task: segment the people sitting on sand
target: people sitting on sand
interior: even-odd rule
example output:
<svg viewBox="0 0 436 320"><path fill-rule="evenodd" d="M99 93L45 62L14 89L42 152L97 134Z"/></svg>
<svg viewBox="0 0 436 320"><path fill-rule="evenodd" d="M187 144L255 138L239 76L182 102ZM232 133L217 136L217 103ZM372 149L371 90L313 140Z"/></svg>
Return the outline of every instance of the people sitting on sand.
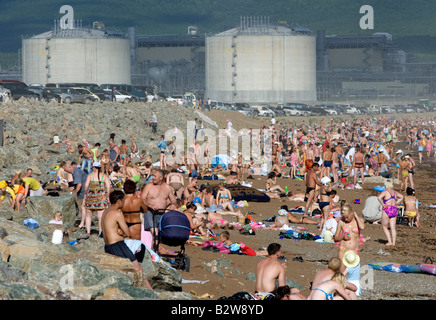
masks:
<svg viewBox="0 0 436 320"><path fill-rule="evenodd" d="M230 191L226 188L224 183L220 183L218 188L216 196L216 203L219 208L223 210L227 210L231 212L234 212L233 205L234 207L234 202L232 199L232 195Z"/></svg>
<svg viewBox="0 0 436 320"><path fill-rule="evenodd" d="M127 178L135 182L135 183L139 183L141 178L141 175L138 169L134 163L130 160L126 163L126 164L124 168L124 172Z"/></svg>
<svg viewBox="0 0 436 320"><path fill-rule="evenodd" d="M379 192L373 189L371 192L371 196L366 199L365 201L364 208L362 211L362 216L365 221L372 224L376 224L380 223L382 217L383 207L377 198L379 194Z"/></svg>
<svg viewBox="0 0 436 320"><path fill-rule="evenodd" d="M201 195L198 185L198 182L197 177L193 177L184 188L184 197L185 203L190 202L192 202L195 197L200 197Z"/></svg>
<svg viewBox="0 0 436 320"><path fill-rule="evenodd" d="M103 232L104 244L104 252L110 254L124 258L128 258L132 263L133 268L140 276L145 281L145 288L152 289L150 284L143 274L143 270L140 263L135 255L126 244L124 240L125 237L130 238L131 235L123 214L121 210L123 206L124 198L125 196L123 192L119 190L114 190L109 194L110 206L103 214L101 222Z"/></svg>
<svg viewBox="0 0 436 320"><path fill-rule="evenodd" d="M241 184L242 180L239 180L236 172L232 172L227 178L226 176L226 184L229 185L233 184L237 185Z"/></svg>
<svg viewBox="0 0 436 320"><path fill-rule="evenodd" d="M206 232L203 227L205 223L206 219L203 213L203 217L199 217L200 214L196 215L197 205L190 202L186 204L186 209L182 211L187 217L190 223L191 232L195 233L199 232L202 236L206 234Z"/></svg>
<svg viewBox="0 0 436 320"><path fill-rule="evenodd" d="M266 184L266 191L270 193L276 191L278 191L282 193L286 193L285 190L280 187L280 185L277 185L277 180L276 182L277 174L273 171L272 171L268 174Z"/></svg>
<svg viewBox="0 0 436 320"><path fill-rule="evenodd" d="M342 265L342 261L336 257L332 257L329 261L327 269L320 270L316 273L312 283L311 284L311 291L313 291L313 288L317 288L323 283L327 281L331 280L334 274L338 273ZM358 288L353 284L347 281L346 285L345 290L352 300L356 300L358 299L355 293Z"/></svg>
<svg viewBox="0 0 436 320"><path fill-rule="evenodd" d="M285 272L286 264L279 261L279 259L283 256L280 244L276 243L271 243L267 248L268 256L260 261L258 263L256 267L256 276L255 293L263 298L263 300L272 300L275 298L275 294L277 287L286 286L286 276Z"/></svg>

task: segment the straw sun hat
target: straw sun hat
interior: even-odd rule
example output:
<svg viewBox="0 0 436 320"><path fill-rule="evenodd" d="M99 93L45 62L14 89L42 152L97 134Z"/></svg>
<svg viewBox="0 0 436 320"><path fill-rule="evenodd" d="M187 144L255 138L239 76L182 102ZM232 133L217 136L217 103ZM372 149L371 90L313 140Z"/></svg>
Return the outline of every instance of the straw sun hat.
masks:
<svg viewBox="0 0 436 320"><path fill-rule="evenodd" d="M356 267L360 262L360 257L352 250L345 252L343 259L343 262L346 267L351 268Z"/></svg>

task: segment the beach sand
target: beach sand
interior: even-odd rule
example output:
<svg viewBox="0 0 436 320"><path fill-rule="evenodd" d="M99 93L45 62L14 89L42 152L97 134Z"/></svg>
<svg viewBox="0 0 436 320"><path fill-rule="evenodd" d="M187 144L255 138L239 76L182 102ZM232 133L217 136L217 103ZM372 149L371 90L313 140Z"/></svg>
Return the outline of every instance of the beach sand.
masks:
<svg viewBox="0 0 436 320"><path fill-rule="evenodd" d="M386 246L386 239L380 224L365 224L363 236L371 238L363 244L361 255L361 277L369 280L359 299L366 300L436 299L436 276L428 274L417 274L395 273L370 269L367 264L375 262L385 262L414 265L423 262L429 257L436 261L436 208L428 208L429 204L436 203L434 188L436 175L436 169L434 159L429 160L424 156L423 164L417 163L414 180L417 199L423 204L419 209L422 229L397 224L397 243L395 247ZM221 297L228 297L240 291L246 291L253 294L255 290L255 281L247 275L255 273L256 265L262 257L218 253L202 250L202 247L188 244L186 251L190 259L191 267L190 272L182 272L182 278L186 280L207 281L206 283L184 283L183 291L192 293L196 299L208 299L215 300ZM279 239L279 230L256 229L256 235L242 235L236 230L229 230L232 242L242 242L253 249L266 248L272 241L281 244L283 253L287 260L286 278L300 284L302 294L308 297L310 285L317 271L327 268L327 261L338 254L337 245L306 240ZM290 209L299 206L305 206L304 202L271 199L268 203L250 202L246 210L254 212L253 218L258 222L274 216L282 205L287 205ZM352 204L352 208L361 216L361 212L364 207L365 199L370 196L372 188L381 183L365 183L362 190L346 190L337 189L338 195ZM286 185L289 191L305 193L304 181L278 178L277 182L283 189ZM254 176L254 180L246 180L253 183L254 188L264 189L266 177ZM293 226L307 228L307 232L319 234L318 225L293 224ZM208 180L199 180L199 185L208 182L212 184L217 182ZM215 119L221 127L225 120L225 114L220 121ZM304 262L292 261L296 257L302 257ZM226 216L229 221L237 222L232 216ZM354 204L355 198L361 198L360 204ZM405 148L405 144L397 143L399 148ZM417 154L412 151L412 155L417 160ZM396 168L390 167L394 173L396 177ZM192 239L192 241L202 242L202 240ZM395 185L395 189L399 190L399 185Z"/></svg>

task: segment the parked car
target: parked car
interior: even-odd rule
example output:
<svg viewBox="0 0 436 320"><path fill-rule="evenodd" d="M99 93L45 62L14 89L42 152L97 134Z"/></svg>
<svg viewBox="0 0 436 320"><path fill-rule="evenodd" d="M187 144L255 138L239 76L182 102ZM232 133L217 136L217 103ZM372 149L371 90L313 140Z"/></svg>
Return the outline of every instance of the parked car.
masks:
<svg viewBox="0 0 436 320"><path fill-rule="evenodd" d="M282 117L286 116L286 112L285 111L282 107L278 106L274 106L276 107L271 107L271 108L275 114L276 117Z"/></svg>
<svg viewBox="0 0 436 320"><path fill-rule="evenodd" d="M259 112L258 110L250 107L246 107L239 105L236 104L235 106L235 110L249 117L253 117L258 116Z"/></svg>
<svg viewBox="0 0 436 320"><path fill-rule="evenodd" d="M328 115L339 115L343 113L343 110L336 105L332 104L329 104L325 106L324 109L326 111L330 114Z"/></svg>
<svg viewBox="0 0 436 320"><path fill-rule="evenodd" d="M396 113L396 111L392 106L384 105L381 108L381 113L387 114L391 114Z"/></svg>
<svg viewBox="0 0 436 320"><path fill-rule="evenodd" d="M369 115L374 113L368 108L363 106L356 106L356 108L358 108L360 112L360 114L364 114Z"/></svg>
<svg viewBox="0 0 436 320"><path fill-rule="evenodd" d="M115 96L116 102L126 103L130 103L130 102L135 100L135 99L131 94L130 96L127 92L120 90L115 90ZM107 92L112 96L112 90L107 90L103 90Z"/></svg>
<svg viewBox="0 0 436 320"><path fill-rule="evenodd" d="M286 106L288 106L292 107L301 112L302 115L307 117L308 116L312 115L312 110L311 106L307 105L308 104L298 103L287 103Z"/></svg>
<svg viewBox="0 0 436 320"><path fill-rule="evenodd" d="M28 89L28 88L24 83L16 82L1 82L0 85L3 85L4 89L8 89L10 93L13 100L17 100L21 98L22 97L29 99L29 100L38 101L40 100L40 96L39 94Z"/></svg>
<svg viewBox="0 0 436 320"><path fill-rule="evenodd" d="M405 112L405 106L403 105L394 105L393 107L396 111L397 113L401 113Z"/></svg>
<svg viewBox="0 0 436 320"><path fill-rule="evenodd" d="M55 88L44 88L41 93L41 98L40 96L41 101L45 102L54 101L60 103L62 100L62 94L60 90Z"/></svg>
<svg viewBox="0 0 436 320"><path fill-rule="evenodd" d="M345 110L347 114L361 114L360 110L354 105L350 104L352 105L345 105Z"/></svg>
<svg viewBox="0 0 436 320"><path fill-rule="evenodd" d="M264 117L273 117L275 116L275 112L272 110L270 106L266 105L255 105L257 106L253 106L250 108L257 110L258 112L257 116Z"/></svg>
<svg viewBox="0 0 436 320"><path fill-rule="evenodd" d="M414 105L410 105L410 104L405 107L405 112L407 113L411 113L416 112L416 107Z"/></svg>
<svg viewBox="0 0 436 320"><path fill-rule="evenodd" d="M214 109L219 109L223 107L224 107L224 103L220 101L212 100L211 101L211 108Z"/></svg>
<svg viewBox="0 0 436 320"><path fill-rule="evenodd" d="M104 90L112 90L114 86L115 87L117 91L118 90L124 91L129 95L136 98L139 101L145 101L146 99L146 95L145 91L143 87L139 86L124 84L103 84L99 86L101 87L100 88ZM148 91L149 93L153 93L153 91Z"/></svg>
<svg viewBox="0 0 436 320"><path fill-rule="evenodd" d="M218 107L217 106L217 110L232 111L236 111L235 107L230 104L226 103L225 102L222 106Z"/></svg>
<svg viewBox="0 0 436 320"><path fill-rule="evenodd" d="M381 108L376 105L370 105L369 109L374 113L372 114L380 114L381 112Z"/></svg>
<svg viewBox="0 0 436 320"><path fill-rule="evenodd" d="M58 88L59 92L60 92L62 97L62 101L67 104L74 103L89 103L93 101L97 101L95 97L87 94L84 94L72 88Z"/></svg>
<svg viewBox="0 0 436 320"><path fill-rule="evenodd" d="M173 95L169 97L168 96L167 101L171 101L176 102L181 105L186 105L187 103L187 102L184 96L182 95Z"/></svg>
<svg viewBox="0 0 436 320"><path fill-rule="evenodd" d="M320 106L314 106L312 109L312 114L316 116L327 116L331 114L322 107Z"/></svg>
<svg viewBox="0 0 436 320"><path fill-rule="evenodd" d="M79 87L73 87L72 89L76 90L77 91L82 94L88 95L93 97L94 98L93 102L94 101L100 102L101 101L99 96L98 96L89 90L85 88Z"/></svg>
<svg viewBox="0 0 436 320"><path fill-rule="evenodd" d="M279 105L276 107L282 109L285 113L286 116L300 116L303 114L300 111L291 106L283 105Z"/></svg>

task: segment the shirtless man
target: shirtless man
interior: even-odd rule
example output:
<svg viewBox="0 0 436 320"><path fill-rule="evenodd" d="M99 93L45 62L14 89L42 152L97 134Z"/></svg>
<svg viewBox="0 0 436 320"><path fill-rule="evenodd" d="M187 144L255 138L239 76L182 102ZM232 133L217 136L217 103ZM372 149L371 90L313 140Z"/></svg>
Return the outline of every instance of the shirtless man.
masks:
<svg viewBox="0 0 436 320"><path fill-rule="evenodd" d="M377 162L378 163L376 176L380 175L379 174L379 171L381 167L381 165L385 163L387 161L387 157L386 156L383 152L378 152L380 153L376 156L376 160Z"/></svg>
<svg viewBox="0 0 436 320"><path fill-rule="evenodd" d="M155 241L154 237L157 233L161 216L165 213L166 209L176 209L176 199L172 188L164 181L164 172L159 169L154 171L151 183L147 183L141 194L141 199L148 208L148 211L144 215L144 229L151 232L153 241ZM156 250L156 242L151 242L155 245L153 246Z"/></svg>
<svg viewBox="0 0 436 320"><path fill-rule="evenodd" d="M79 162L77 163L81 163L81 167L87 174L91 173L92 169L91 167L92 165L93 152L91 150L87 145L80 145L78 146L79 154Z"/></svg>
<svg viewBox="0 0 436 320"><path fill-rule="evenodd" d="M130 232L122 212L121 209L123 207L125 194L119 190L115 190L110 193L110 207L105 210L102 216L102 224L103 236L105 244L104 248L105 252L114 255L124 258L128 258L132 263L135 271L142 272L142 268L134 254L127 246L124 241L124 237L130 238Z"/></svg>
<svg viewBox="0 0 436 320"><path fill-rule="evenodd" d="M182 174L175 169L172 169L170 173L166 175L166 183L172 187L176 196L177 199L182 199L182 197L184 190L184 178Z"/></svg>
<svg viewBox="0 0 436 320"><path fill-rule="evenodd" d="M277 260L282 256L281 245L277 243L272 243L267 247L268 257L258 262L256 269L256 282L255 289L256 293L264 295L266 299L274 298L274 293L276 289L276 281L278 281L278 287L285 285L285 278L286 280L285 271L286 265L281 263Z"/></svg>
<svg viewBox="0 0 436 320"><path fill-rule="evenodd" d="M134 138L132 136L131 139L131 144L132 142L130 149L131 147L131 152L130 157L131 159L135 156L139 158L138 147Z"/></svg>
<svg viewBox="0 0 436 320"><path fill-rule="evenodd" d="M333 152L332 154L331 149L328 145L327 147L323 154L323 168L321 171L321 176L326 176L330 177L330 173L332 169L333 159Z"/></svg>
<svg viewBox="0 0 436 320"><path fill-rule="evenodd" d="M306 174L309 172L312 167L314 159L314 153L313 148L311 144L309 144L306 151L304 152L305 154L305 164L304 162Z"/></svg>
<svg viewBox="0 0 436 320"><path fill-rule="evenodd" d="M154 290L148 281L144 276L143 270L137 258L129 248L124 241L124 238L130 238L130 232L123 215L121 209L123 206L125 194L119 190L113 190L110 195L110 207L105 210L102 216L102 224L103 236L105 244L104 249L106 253L124 258L128 258L132 263L134 269L138 274L140 280L144 281L145 286L147 289ZM144 246L141 250L147 250Z"/></svg>
<svg viewBox="0 0 436 320"><path fill-rule="evenodd" d="M356 186L358 171L360 172L361 176L362 186L364 183L364 174L365 164L364 159L365 157L361 151L361 149L358 145L358 147L356 147L356 152L353 158L354 176L354 186ZM379 171L379 166L378 169Z"/></svg>
<svg viewBox="0 0 436 320"><path fill-rule="evenodd" d="M308 217L308 211L310 206L312 202L315 197L315 191L316 185L321 186L321 182L319 182L317 177L317 173L319 170L319 165L318 163L314 163L311 170L307 173L305 180L306 188L306 195L307 199L305 209L305 213L304 211L303 217Z"/></svg>
<svg viewBox="0 0 436 320"><path fill-rule="evenodd" d="M188 166L189 166L190 171L189 176L189 182L191 182L192 178L197 177L198 175L198 163L196 155L195 148L194 147L190 147L188 150L188 153L186 161Z"/></svg>

